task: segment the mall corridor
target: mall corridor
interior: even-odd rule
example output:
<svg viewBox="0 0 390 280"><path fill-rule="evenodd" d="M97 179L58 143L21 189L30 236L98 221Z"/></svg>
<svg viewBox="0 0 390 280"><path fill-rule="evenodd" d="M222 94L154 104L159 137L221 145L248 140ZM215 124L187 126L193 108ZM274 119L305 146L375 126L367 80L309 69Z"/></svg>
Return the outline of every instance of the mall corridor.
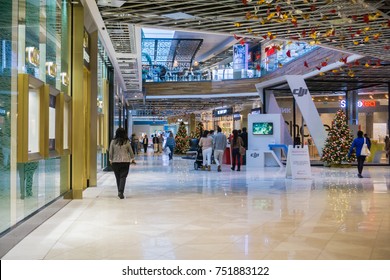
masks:
<svg viewBox="0 0 390 280"><path fill-rule="evenodd" d="M83 194L83 200L73 200L29 234L1 259L48 260L177 260L254 260L258 259L277 260L369 260L390 259L390 173L388 167L365 167L362 180L356 176L356 167L339 168L312 167L313 179L305 180L285 179L285 169L268 167L263 169L248 169L244 167L240 172L230 170L230 166L224 165L221 172L217 172L214 164L211 172L193 169L193 160L176 157L171 162L164 156L138 156L136 166L131 166L123 201L117 197L114 174L110 172L99 172L98 177L98 186L89 188Z"/></svg>

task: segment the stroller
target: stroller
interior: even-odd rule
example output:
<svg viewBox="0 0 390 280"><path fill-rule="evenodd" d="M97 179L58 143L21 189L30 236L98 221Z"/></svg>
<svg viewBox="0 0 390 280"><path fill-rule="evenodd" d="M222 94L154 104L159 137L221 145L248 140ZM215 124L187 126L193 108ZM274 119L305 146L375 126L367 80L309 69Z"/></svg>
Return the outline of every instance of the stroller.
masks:
<svg viewBox="0 0 390 280"><path fill-rule="evenodd" d="M200 147L197 148L197 153L195 159L194 165L194 169L197 170L203 166L203 159L202 148Z"/></svg>

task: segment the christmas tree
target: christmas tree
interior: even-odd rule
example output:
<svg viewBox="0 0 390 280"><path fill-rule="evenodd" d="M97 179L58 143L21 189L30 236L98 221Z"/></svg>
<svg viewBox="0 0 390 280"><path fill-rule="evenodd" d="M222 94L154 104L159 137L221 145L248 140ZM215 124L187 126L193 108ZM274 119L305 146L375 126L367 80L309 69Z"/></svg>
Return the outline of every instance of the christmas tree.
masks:
<svg viewBox="0 0 390 280"><path fill-rule="evenodd" d="M188 151L189 147L189 136L187 135L187 131L184 122L181 122L177 133L175 137L175 140L176 144L175 153L181 154L185 154Z"/></svg>
<svg viewBox="0 0 390 280"><path fill-rule="evenodd" d="M203 123L201 122L199 122L196 127L195 136L195 138L200 139L201 135L202 136L204 129Z"/></svg>
<svg viewBox="0 0 390 280"><path fill-rule="evenodd" d="M348 152L351 145L353 141L353 137L349 128L346 120L346 116L342 110L338 110L332 122L332 126L329 132L323 149L322 154L321 160L329 165L337 165L343 162L350 162L355 160L355 155L352 155L351 158L348 158Z"/></svg>

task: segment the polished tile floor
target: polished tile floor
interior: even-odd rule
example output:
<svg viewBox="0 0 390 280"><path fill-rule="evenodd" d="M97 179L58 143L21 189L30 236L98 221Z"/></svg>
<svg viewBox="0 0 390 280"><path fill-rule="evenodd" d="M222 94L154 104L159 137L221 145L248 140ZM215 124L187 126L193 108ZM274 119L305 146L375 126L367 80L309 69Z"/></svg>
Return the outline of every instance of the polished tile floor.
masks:
<svg viewBox="0 0 390 280"><path fill-rule="evenodd" d="M285 170L272 167L263 168L242 168L241 172L231 171L230 166L224 165L221 172L217 172L214 164L211 172L193 170L193 160L177 158L169 162L165 156L149 156L137 158L137 165L131 167L126 186L125 199L121 200L117 196L114 174L110 172L99 172L98 187L86 189L83 200L73 200L31 233L5 255L3 259L120 260L134 259L141 260L192 260L252 260L256 259L281 260L295 259L300 260L347 260L390 259L390 176L389 167L365 167L362 180L357 177L356 167L335 169L320 167L312 167L313 179L305 180L285 179Z"/></svg>

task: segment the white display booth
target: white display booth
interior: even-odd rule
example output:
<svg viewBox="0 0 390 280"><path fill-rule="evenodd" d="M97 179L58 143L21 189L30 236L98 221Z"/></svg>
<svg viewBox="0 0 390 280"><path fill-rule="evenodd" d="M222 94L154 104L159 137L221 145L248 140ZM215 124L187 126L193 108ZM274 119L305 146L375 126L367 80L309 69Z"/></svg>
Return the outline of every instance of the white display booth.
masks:
<svg viewBox="0 0 390 280"><path fill-rule="evenodd" d="M283 165L274 151L269 149L269 144L283 144L282 140L284 136L282 128L285 125L281 114L248 114L248 149L246 152L246 163L247 167L258 167L262 168L266 166L276 166L283 167Z"/></svg>

